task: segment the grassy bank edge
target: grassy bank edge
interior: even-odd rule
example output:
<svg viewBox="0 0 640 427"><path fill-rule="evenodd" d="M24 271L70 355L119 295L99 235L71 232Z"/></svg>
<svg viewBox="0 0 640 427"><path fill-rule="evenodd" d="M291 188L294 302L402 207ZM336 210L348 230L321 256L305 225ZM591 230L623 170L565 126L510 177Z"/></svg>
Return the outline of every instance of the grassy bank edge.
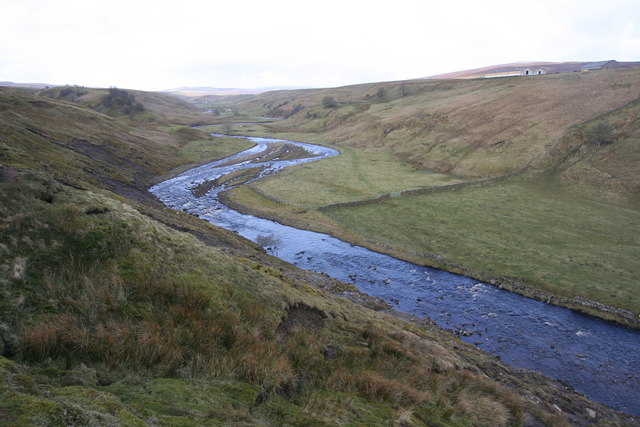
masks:
<svg viewBox="0 0 640 427"><path fill-rule="evenodd" d="M640 331L640 321L632 312L597 301L578 296L572 298L543 291L533 288L520 281L507 277L495 276L457 264L451 262L439 255L430 253L416 254L409 253L368 239L340 227L329 227L314 221L306 221L275 213L275 209L269 210L250 207L239 201L238 193L242 191L246 197L248 191L252 193L249 197L256 198L261 201L253 206L263 206L278 203L267 199L246 185L220 194L220 199L225 205L242 213L279 222L285 225L328 234L351 244L356 245L406 261L419 265L431 267L472 278L527 297L550 304L563 307L608 321L614 322Z"/></svg>

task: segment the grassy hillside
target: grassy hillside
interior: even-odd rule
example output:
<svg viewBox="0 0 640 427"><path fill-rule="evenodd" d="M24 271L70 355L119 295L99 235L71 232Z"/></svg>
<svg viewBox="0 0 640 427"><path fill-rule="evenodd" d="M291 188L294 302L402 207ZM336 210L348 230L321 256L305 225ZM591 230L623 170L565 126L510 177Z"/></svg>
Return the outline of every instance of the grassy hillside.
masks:
<svg viewBox="0 0 640 427"><path fill-rule="evenodd" d="M340 236L352 242L419 263L437 266L503 285L518 292L637 326L640 301L634 297L640 273L637 261L640 251L636 228L640 219L640 83L640 69L531 77L460 81L413 81L318 90L268 93L230 103L251 113L287 115L287 109L297 105L295 115L268 125L240 125L233 128L235 134L268 134L299 140L334 144L344 155L303 166L227 194L228 201L251 212ZM525 167L525 174L486 185L446 189L449 184L517 171ZM348 202L371 201L370 205L351 207ZM431 186L440 186L445 190L431 193Z"/></svg>
<svg viewBox="0 0 640 427"><path fill-rule="evenodd" d="M47 89L37 92L40 96L75 103L114 117L132 120L139 122L168 123L184 125L205 124L234 121L232 114L215 114L207 113L193 104L172 95L128 89L111 88L105 89L88 88L77 86L62 86Z"/></svg>
<svg viewBox="0 0 640 427"><path fill-rule="evenodd" d="M422 80L360 85L328 89L270 92L252 97L226 101L227 104L256 115L272 115L289 118L271 125L271 130L301 135L312 134L326 142L352 147L360 147L389 153L419 169L449 172L469 177L490 176L515 170L549 151L569 128L640 98L640 68L597 72L550 75L527 78L480 79L472 80ZM325 102L328 97L334 102Z"/></svg>
<svg viewBox="0 0 640 427"><path fill-rule="evenodd" d="M614 425L637 422L566 390L563 386L531 373L515 372L431 325L406 322L370 308L384 305L357 294L352 288L321 275L304 272L271 257L244 239L180 212L165 209L143 192L155 176L194 160L199 149L207 157L231 149L232 139L211 140L194 130L165 123L144 126L108 116L71 103L0 88L0 284L0 425L355 425L461 425L578 424L590 422L593 409L597 419ZM343 297L344 290L366 304L357 304Z"/></svg>

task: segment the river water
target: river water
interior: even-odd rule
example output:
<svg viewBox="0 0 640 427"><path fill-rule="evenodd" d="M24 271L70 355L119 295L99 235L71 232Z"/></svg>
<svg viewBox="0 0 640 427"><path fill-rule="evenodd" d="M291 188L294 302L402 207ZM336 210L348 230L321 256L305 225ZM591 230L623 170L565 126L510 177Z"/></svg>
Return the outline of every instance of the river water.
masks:
<svg viewBox="0 0 640 427"><path fill-rule="evenodd" d="M513 367L535 370L566 383L588 397L627 413L640 416L640 333L624 327L518 295L472 279L432 268L419 266L353 245L327 235L286 226L229 209L218 201L217 196L225 187L213 188L199 199L192 195L191 189L204 182L243 168L265 166L261 176L273 174L285 167L340 154L336 150L315 145L285 141L308 150L311 158L260 163L246 161L230 165L229 161L248 154L264 151L268 144L283 140L249 137L257 145L240 154L189 170L176 177L153 186L150 191L169 207L191 213L216 225L236 232L253 241L270 241L269 253L304 269L325 273L344 282L354 283L361 291L384 299L397 310L417 316L430 318L442 327L456 331L462 339L495 356Z"/></svg>

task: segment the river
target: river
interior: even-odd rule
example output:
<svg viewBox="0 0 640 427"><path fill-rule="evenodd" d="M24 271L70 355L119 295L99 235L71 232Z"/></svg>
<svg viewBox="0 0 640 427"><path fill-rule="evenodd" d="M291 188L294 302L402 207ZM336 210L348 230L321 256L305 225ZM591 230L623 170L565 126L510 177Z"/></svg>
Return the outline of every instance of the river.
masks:
<svg viewBox="0 0 640 427"><path fill-rule="evenodd" d="M340 154L336 150L316 145L287 141L308 151L310 158L259 163L241 160L248 154L261 153L271 143L284 141L265 138L246 137L257 145L242 153L189 170L176 177L153 186L150 191L169 207L191 213L216 225L236 232L253 241L271 241L267 251L280 258L304 269L325 273L344 282L354 283L361 291L384 299L397 310L417 316L430 318L442 327L457 332L460 338L495 356L511 366L538 371L568 384L589 398L630 414L640 415L640 332L566 309L530 299L466 277L427 267L420 266L344 242L328 235L294 228L232 210L219 202L218 195L225 187L215 187L197 199L190 190L202 183L243 168L265 166L260 176L276 173L283 168Z"/></svg>

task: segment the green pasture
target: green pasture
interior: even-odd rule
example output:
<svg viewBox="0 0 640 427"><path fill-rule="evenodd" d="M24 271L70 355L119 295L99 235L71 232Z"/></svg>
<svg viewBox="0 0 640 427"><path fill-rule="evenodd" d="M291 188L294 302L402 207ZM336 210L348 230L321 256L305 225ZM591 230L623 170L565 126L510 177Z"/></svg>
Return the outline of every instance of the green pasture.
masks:
<svg viewBox="0 0 640 427"><path fill-rule="evenodd" d="M179 152L180 157L189 163L199 162L209 160L221 159L250 148L256 144L246 139L223 137L211 137L211 140L198 140L190 141L180 147Z"/></svg>
<svg viewBox="0 0 640 427"><path fill-rule="evenodd" d="M324 205L371 198L392 192L398 192L407 189L448 184L463 181L455 176L427 171L416 171L411 166L396 159L390 154L355 148L341 147L341 155L290 169L280 174L259 181L255 185L260 191L286 203L316 207Z"/></svg>
<svg viewBox="0 0 640 427"><path fill-rule="evenodd" d="M418 255L426 253L438 254L450 262L494 276L512 278L534 288L570 297L579 295L640 313L640 295L637 291L640 278L640 212L632 207L609 204L580 197L565 190L551 176L538 177L522 177L480 188L472 187L461 190L389 199L375 204L331 210L325 213L334 221L365 239L391 248L392 252Z"/></svg>

